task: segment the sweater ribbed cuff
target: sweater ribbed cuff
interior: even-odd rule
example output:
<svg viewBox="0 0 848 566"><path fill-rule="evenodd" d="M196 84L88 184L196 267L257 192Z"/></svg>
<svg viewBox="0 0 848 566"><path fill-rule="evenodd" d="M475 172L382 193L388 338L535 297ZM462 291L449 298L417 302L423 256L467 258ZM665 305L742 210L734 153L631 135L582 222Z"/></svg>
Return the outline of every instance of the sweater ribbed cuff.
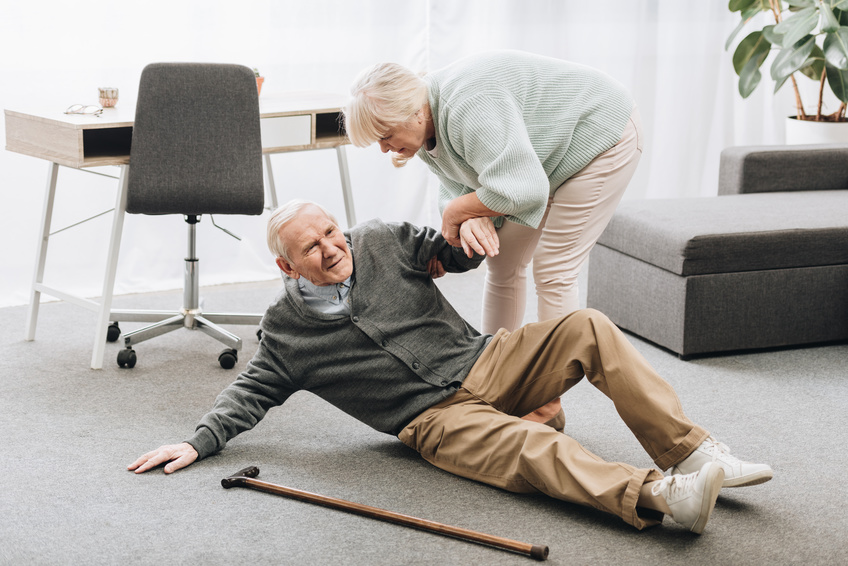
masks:
<svg viewBox="0 0 848 566"><path fill-rule="evenodd" d="M196 431L194 435L188 439L184 441L192 446L197 451L199 460L213 454L219 450L216 439L210 430L204 427L200 427Z"/></svg>

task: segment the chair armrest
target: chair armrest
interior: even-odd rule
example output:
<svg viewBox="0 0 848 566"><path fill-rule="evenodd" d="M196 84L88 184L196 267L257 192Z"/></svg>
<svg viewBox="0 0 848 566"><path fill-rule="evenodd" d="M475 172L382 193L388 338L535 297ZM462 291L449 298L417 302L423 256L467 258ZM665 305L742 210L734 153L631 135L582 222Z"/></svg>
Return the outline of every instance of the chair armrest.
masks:
<svg viewBox="0 0 848 566"><path fill-rule="evenodd" d="M718 195L749 193L812 190L829 190L848 189L848 144L827 144L823 145L760 146L739 146L727 148L721 152L720 159Z"/></svg>

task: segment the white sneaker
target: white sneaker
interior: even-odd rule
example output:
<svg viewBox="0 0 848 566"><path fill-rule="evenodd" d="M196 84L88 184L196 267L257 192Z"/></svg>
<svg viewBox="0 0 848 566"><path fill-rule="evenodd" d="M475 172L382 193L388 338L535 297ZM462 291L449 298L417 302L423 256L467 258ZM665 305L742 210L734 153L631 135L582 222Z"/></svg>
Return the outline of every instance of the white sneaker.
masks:
<svg viewBox="0 0 848 566"><path fill-rule="evenodd" d="M685 475L670 475L659 481L652 487L651 491L654 496L663 496L671 512L670 517L698 535L702 533L713 509L724 478L724 472L722 466L713 462L706 462L700 471Z"/></svg>
<svg viewBox="0 0 848 566"><path fill-rule="evenodd" d="M722 465L725 473L725 477L722 487L737 487L757 485L769 481L773 476L773 470L767 465L744 462L731 455L727 446L710 437L689 456L671 469L671 474L688 474L700 470L705 462L715 461Z"/></svg>

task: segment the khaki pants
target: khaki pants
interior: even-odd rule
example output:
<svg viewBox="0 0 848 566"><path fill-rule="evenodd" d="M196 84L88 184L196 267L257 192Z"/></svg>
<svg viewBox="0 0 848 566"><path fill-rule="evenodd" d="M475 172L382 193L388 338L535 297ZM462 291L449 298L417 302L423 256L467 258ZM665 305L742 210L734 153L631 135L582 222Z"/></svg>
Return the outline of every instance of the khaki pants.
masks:
<svg viewBox="0 0 848 566"><path fill-rule="evenodd" d="M483 301L482 332L493 334L502 327L512 331L523 323L526 298L526 269L532 258L538 305L538 320L542 321L566 316L579 308L578 276L593 247L612 217L636 169L642 153L641 122L638 109L634 108L621 139L614 147L598 156L585 167L560 186L549 200L546 212L538 228L534 229L506 220L498 230L500 244L499 255L486 259L487 271Z"/></svg>
<svg viewBox="0 0 848 566"><path fill-rule="evenodd" d="M642 484L664 477L655 469L638 469L628 464L604 461L571 438L544 425L519 418L562 394L585 377L614 403L618 413L659 468L665 470L689 455L710 433L686 419L674 389L658 375L615 326L601 313L587 308L564 318L528 325L514 332L499 331L471 370L463 385L454 395L417 416L399 435L400 440L420 453L429 463L449 472L514 492L541 492L558 499L592 507L620 516L624 521L641 529L658 521L637 513L636 504Z"/></svg>

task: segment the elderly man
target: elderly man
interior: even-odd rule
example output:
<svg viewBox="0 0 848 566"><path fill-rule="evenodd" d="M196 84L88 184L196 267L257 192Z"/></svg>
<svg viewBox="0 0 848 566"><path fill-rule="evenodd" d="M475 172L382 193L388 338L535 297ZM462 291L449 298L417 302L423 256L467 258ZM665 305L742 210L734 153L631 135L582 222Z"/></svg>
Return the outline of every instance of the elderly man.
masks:
<svg viewBox="0 0 848 566"><path fill-rule="evenodd" d="M512 333L502 330L493 336L480 334L457 314L433 282L427 267L435 257L449 273L476 268L485 256L449 246L436 230L372 220L343 233L333 217L316 204L295 200L276 210L268 224L268 244L285 276L285 290L263 316L260 346L245 370L218 397L212 410L201 419L194 434L183 443L163 446L144 455L127 468L139 474L164 463L168 474L223 449L227 441L258 423L270 408L283 404L295 391L308 390L377 430L395 435L429 462L449 472L515 492L542 492L552 497L614 513L638 529L660 523L664 513L694 532L702 533L721 487L755 485L773 477L769 466L742 462L684 415L674 389L657 374L610 321L600 313L587 308L561 319L528 325ZM568 436L544 424L519 418L575 386L584 376L613 402L620 416L661 470L672 468L671 475L600 459Z"/></svg>

